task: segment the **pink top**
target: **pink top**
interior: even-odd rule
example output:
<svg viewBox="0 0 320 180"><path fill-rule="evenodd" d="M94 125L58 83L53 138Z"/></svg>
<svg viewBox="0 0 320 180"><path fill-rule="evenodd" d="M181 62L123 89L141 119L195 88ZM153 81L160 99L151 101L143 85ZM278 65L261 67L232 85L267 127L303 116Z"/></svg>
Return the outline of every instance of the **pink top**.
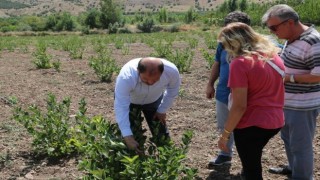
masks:
<svg viewBox="0 0 320 180"><path fill-rule="evenodd" d="M265 61L257 60L257 56L254 56L254 60L246 59L243 57L238 57L232 60L230 67L229 79L228 86L231 88L248 88L247 103L247 108L244 114L239 122L236 127L239 129L248 127L255 126L266 129L274 129L282 127L284 124L284 115L283 111L284 101L284 87L283 80L280 74L267 63ZM284 70L284 65L280 57L277 55L273 57L273 61L280 69Z"/></svg>

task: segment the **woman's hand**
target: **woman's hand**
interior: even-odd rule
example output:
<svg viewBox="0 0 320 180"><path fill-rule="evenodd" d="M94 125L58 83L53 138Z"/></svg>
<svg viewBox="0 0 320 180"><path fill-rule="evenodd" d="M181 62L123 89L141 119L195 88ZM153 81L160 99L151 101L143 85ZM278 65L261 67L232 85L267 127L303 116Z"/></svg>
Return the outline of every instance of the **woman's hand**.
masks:
<svg viewBox="0 0 320 180"><path fill-rule="evenodd" d="M226 138L222 136L221 136L218 141L218 148L225 152L229 152L230 151L227 146L228 138Z"/></svg>

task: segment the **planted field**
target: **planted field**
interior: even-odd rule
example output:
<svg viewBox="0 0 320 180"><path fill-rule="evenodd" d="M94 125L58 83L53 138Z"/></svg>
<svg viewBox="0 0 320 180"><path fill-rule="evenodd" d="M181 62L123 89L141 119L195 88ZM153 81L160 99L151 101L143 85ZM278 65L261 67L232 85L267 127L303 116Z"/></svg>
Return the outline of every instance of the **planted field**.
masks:
<svg viewBox="0 0 320 180"><path fill-rule="evenodd" d="M167 115L167 121L172 138L176 144L180 144L183 133L187 130L192 130L194 134L190 144L189 150L183 164L189 167L198 169L198 179L240 179L241 163L235 151L232 166L217 167L209 169L207 165L209 160L217 154L217 139L215 115L215 101L206 99L205 94L206 85L210 72L209 68L216 44L214 32L196 32L110 35L70 36L16 37L0 37L0 167L0 179L77 179L83 176L85 172L78 169L79 159L75 157L59 158L52 159L45 156L35 157L32 148L33 138L23 125L13 119L13 109L18 106L25 108L31 105L36 105L42 110L46 110L46 102L49 93L53 94L60 103L64 98L70 97L70 107L69 118L73 118L77 115L81 98L85 99L87 108L86 115L90 117L101 115L110 122L115 123L113 108L114 87L117 70L129 60L137 57L154 56L168 57L167 59L174 62L180 70L182 81L179 96ZM263 173L265 179L287 179L287 177L273 175L267 172L268 167L287 163L282 141L278 135L267 144L263 157ZM315 179L320 179L320 138L318 130L315 140Z"/></svg>

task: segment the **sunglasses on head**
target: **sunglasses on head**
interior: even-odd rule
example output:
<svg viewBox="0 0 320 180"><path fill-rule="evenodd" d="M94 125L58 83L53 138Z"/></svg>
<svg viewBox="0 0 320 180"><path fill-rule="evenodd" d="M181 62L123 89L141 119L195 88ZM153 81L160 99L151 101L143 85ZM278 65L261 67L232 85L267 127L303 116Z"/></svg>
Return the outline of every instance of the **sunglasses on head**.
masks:
<svg viewBox="0 0 320 180"><path fill-rule="evenodd" d="M289 20L291 19L286 19L288 20L285 20L276 25L268 26L268 28L272 31L277 31L279 26L283 24Z"/></svg>

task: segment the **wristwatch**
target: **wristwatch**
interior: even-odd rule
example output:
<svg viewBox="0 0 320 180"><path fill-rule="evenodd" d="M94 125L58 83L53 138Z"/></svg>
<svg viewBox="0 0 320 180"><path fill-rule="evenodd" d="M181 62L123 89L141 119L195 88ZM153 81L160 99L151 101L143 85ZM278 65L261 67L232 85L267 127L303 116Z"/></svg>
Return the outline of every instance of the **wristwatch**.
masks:
<svg viewBox="0 0 320 180"><path fill-rule="evenodd" d="M294 75L292 73L290 76L290 81L291 83L295 83Z"/></svg>

